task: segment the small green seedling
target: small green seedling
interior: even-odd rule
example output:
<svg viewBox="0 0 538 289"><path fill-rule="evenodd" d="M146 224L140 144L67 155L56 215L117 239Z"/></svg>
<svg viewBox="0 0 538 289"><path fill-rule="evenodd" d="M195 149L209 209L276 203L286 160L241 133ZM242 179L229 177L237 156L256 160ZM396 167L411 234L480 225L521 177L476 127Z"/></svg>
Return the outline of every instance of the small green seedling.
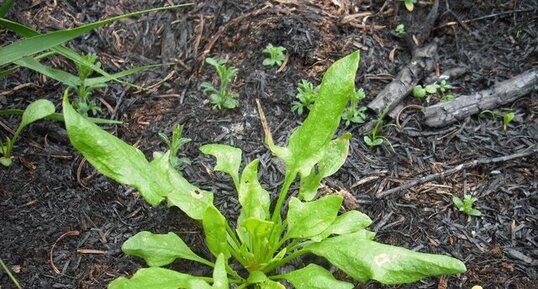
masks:
<svg viewBox="0 0 538 289"><path fill-rule="evenodd" d="M210 94L210 101L214 108L219 109L225 108L226 109L232 109L238 106L237 94L228 91L228 86L238 72L237 69L232 66L226 66L226 60L220 60L209 57L206 60L207 63L213 66L216 70L218 74L220 81L220 86L218 90L210 82L204 82L200 85L203 91Z"/></svg>
<svg viewBox="0 0 538 289"><path fill-rule="evenodd" d="M73 103L73 105L78 112L86 117L90 111L94 116L102 112L101 108L96 104L92 96L92 91L97 88L107 87L105 83L96 83L92 85L88 85L84 82L92 75L94 71L91 67L80 62L81 63L76 63L77 71L78 71L79 81L76 85L71 87L74 90L78 97ZM101 68L101 64L98 60L97 54L91 53L89 54L82 54L81 56L86 62L90 63L99 68Z"/></svg>
<svg viewBox="0 0 538 289"><path fill-rule="evenodd" d="M417 2L417 0L400 0L405 3L404 4L406 8L409 12L412 12L414 9L414 4L418 3Z"/></svg>
<svg viewBox="0 0 538 289"><path fill-rule="evenodd" d="M395 31L396 35L401 36L405 34L406 34L406 32L405 25L403 24L398 24L394 30L394 33Z"/></svg>
<svg viewBox="0 0 538 289"><path fill-rule="evenodd" d="M269 58L265 58L263 61L263 65L270 66L281 66L285 58L285 54L286 48L279 46L273 46L272 44L268 44L264 50L263 49L263 53L269 54Z"/></svg>
<svg viewBox="0 0 538 289"><path fill-rule="evenodd" d="M513 110L509 108L503 108L500 110L505 112L503 113L499 112L490 110L484 110L478 115L481 116L488 114L496 120L500 117L502 117L503 122L503 126L502 127L504 131L506 131L509 123L511 123L515 117L515 112L511 111Z"/></svg>
<svg viewBox="0 0 538 289"><path fill-rule="evenodd" d="M505 114L504 113L503 120L503 130L506 131L507 129L508 124L514 119L515 115L515 113L513 112L509 112Z"/></svg>
<svg viewBox="0 0 538 289"><path fill-rule="evenodd" d="M342 115L342 120L345 121L345 125L348 126L352 123L359 124L366 122L366 116L365 112L368 108L364 106L358 106L359 101L366 97L364 90L362 88L354 91L350 98L351 104L347 107Z"/></svg>
<svg viewBox="0 0 538 289"><path fill-rule="evenodd" d="M394 153L394 149L391 142L390 142L386 136L380 135L380 131L383 127L383 119L388 112L388 108L391 106L387 106L387 107L379 117L376 122L374 127L370 133L369 135L365 135L363 139L366 145L371 149L384 143L387 143L390 147Z"/></svg>
<svg viewBox="0 0 538 289"><path fill-rule="evenodd" d="M301 116L305 109L311 110L314 105L315 101L317 97L317 91L319 87L315 87L310 81L302 79L299 83L297 88L298 92L296 96L296 100L292 102L292 111L296 112Z"/></svg>
<svg viewBox="0 0 538 289"><path fill-rule="evenodd" d="M44 118L54 113L55 109L54 105L51 101L44 99L40 99L35 101L28 105L23 114L21 122L19 125L12 138L6 137L5 144L0 138L0 164L7 167L11 165L13 157L12 152L14 145L20 134L25 127L34 122Z"/></svg>
<svg viewBox="0 0 538 289"><path fill-rule="evenodd" d="M446 93L451 89L453 89L453 86L449 84L443 79L439 84L435 83L424 86L420 85L416 85L413 89L412 94L415 98L422 99L428 98L433 95L438 94L442 101L449 101L455 99L457 95Z"/></svg>
<svg viewBox="0 0 538 289"><path fill-rule="evenodd" d="M185 157L179 157L178 153L181 147L185 144L191 141L191 139L182 137L183 129L184 127L181 125L176 125L172 132L172 140L164 133L159 133L159 135L162 140L168 147L170 152L169 157L170 164L179 172L187 165L191 164L190 159Z"/></svg>
<svg viewBox="0 0 538 289"><path fill-rule="evenodd" d="M374 233L366 228L373 222L368 216L356 210L341 212L343 197L337 194L321 195L317 193L323 179L336 173L345 162L349 149L351 134L347 133L333 139L339 127L342 114L354 89L356 73L359 62L359 53L355 52L330 66L324 76L318 94L318 100L301 126L292 133L286 146L277 146L268 135L265 142L273 154L285 163L285 171L279 191L271 192L265 189L258 179L259 158L245 164L241 149L223 144L208 144L200 147L201 152L216 158L215 170L230 176L240 205L239 217L228 220L213 203L214 193L200 189L171 168L167 154L154 154L153 160L148 161L142 152L94 125L75 111L65 95L63 105L67 131L72 144L101 173L138 190L143 198L154 206L166 201L169 206L176 206L189 217L200 222L211 257L198 256L176 233L159 234L146 231L140 232L126 240L121 247L125 254L143 258L149 267L138 270L131 278L120 277L110 283L108 289L130 289L134 288L155 289L174 288L197 289L285 289L286 282L298 289L353 289L356 285L350 279L363 283L373 279L385 284L400 284L414 282L429 276L466 272L465 263L448 256L428 254L376 242ZM284 272L280 268L290 263L301 264L299 257L312 254L325 259L348 276L340 281L325 267L312 263ZM175 271L167 266L177 259L191 260L210 267L214 273L207 276L197 276ZM278 195L276 202L272 202L271 193Z"/></svg>
<svg viewBox="0 0 538 289"><path fill-rule="evenodd" d="M458 209L460 211L464 213L465 214L472 216L481 216L481 212L478 210L473 208L473 205L477 199L472 197L471 195L465 195L463 200L456 196L453 196L452 200L454 204Z"/></svg>

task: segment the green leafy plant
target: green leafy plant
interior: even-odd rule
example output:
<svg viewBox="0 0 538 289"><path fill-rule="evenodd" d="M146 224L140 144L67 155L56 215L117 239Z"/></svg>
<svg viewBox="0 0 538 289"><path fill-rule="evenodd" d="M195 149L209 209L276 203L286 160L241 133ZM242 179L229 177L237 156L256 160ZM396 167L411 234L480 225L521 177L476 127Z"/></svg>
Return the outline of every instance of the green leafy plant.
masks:
<svg viewBox="0 0 538 289"><path fill-rule="evenodd" d="M435 83L424 86L420 85L416 85L413 89L412 94L415 98L424 99L428 96L428 97L432 95L439 94L441 101L450 101L456 98L455 94L446 93L454 87L449 84L443 79L439 84Z"/></svg>
<svg viewBox="0 0 538 289"><path fill-rule="evenodd" d="M481 216L481 212L478 210L473 208L473 204L478 200L470 195L465 195L463 200L456 196L453 196L452 200L454 204L458 209L460 211L464 213L465 214L472 216Z"/></svg>
<svg viewBox="0 0 538 289"><path fill-rule="evenodd" d="M21 122L19 125L12 138L6 137L5 144L0 138L0 154L2 155L0 158L0 164L6 167L12 165L12 151L17 139L24 128L30 124L46 117L54 113L55 109L54 104L48 100L44 99L40 99L33 102L27 106L23 113Z"/></svg>
<svg viewBox="0 0 538 289"><path fill-rule="evenodd" d="M297 88L298 92L296 96L296 100L292 102L292 111L296 112L301 116L305 109L309 110L313 107L317 97L317 92L319 87L315 87L310 81L302 79L299 83Z"/></svg>
<svg viewBox="0 0 538 289"><path fill-rule="evenodd" d="M184 157L179 157L178 154L179 151L183 145L191 141L191 139L182 137L183 130L183 126L177 124L172 131L172 136L171 140L165 133L159 133L159 135L162 140L168 147L170 152L169 157L170 164L179 172L184 168L184 166L188 165L192 162L188 158Z"/></svg>
<svg viewBox="0 0 538 289"><path fill-rule="evenodd" d="M406 32L405 25L403 24L398 24L394 30L394 31L396 35L401 36L405 34L406 34Z"/></svg>
<svg viewBox="0 0 538 289"><path fill-rule="evenodd" d="M322 257L357 281L364 282L373 279L386 284L409 283L433 275L462 273L466 270L465 265L459 260L446 256L421 253L373 241L375 234L365 228L373 222L369 217L355 210L339 214L343 199L340 195L318 196L318 189L322 179L335 173L344 163L348 153L350 133L333 139L339 125L341 116L354 89L354 82L360 54L356 52L332 64L324 76L318 92L318 100L301 126L292 133L287 146L276 146L268 134L265 141L273 154L283 160L286 167L283 183L276 201L272 206L270 195L258 181L258 159L251 161L241 171L242 151L237 148L220 144L203 145L199 150L216 158L215 170L228 174L233 182L242 208L234 227L213 204L213 194L191 184L169 165L168 153L157 153L151 162L147 161L143 153L106 132L76 113L65 95L63 105L69 138L76 149L99 171L119 182L135 187L147 201L154 206L166 199L169 206L177 206L190 217L201 222L207 246L213 256L212 260L196 255L175 233L161 234L141 232L128 239L121 248L126 254L143 258L150 267L138 270L131 278L120 277L109 284L109 289L144 288L154 289L173 288L201 289L208 288L236 288L285 289L282 280L286 280L298 289L319 288L352 289L354 284L336 279L325 267L313 264L282 274L275 274L276 269L309 253ZM177 259L187 259L212 267L213 276L196 276L162 268ZM290 187L299 176L299 191L290 195Z"/></svg>
<svg viewBox="0 0 538 289"><path fill-rule="evenodd" d="M208 57L206 60L207 63L213 66L216 70L218 74L220 81L220 86L218 90L210 82L204 82L200 85L203 91L210 94L210 101L213 105L214 108L219 109L225 108L228 109L232 109L238 106L237 94L228 91L228 86L233 79L237 75L237 70L232 66L228 67L225 60L220 60Z"/></svg>
<svg viewBox="0 0 538 289"><path fill-rule="evenodd" d="M409 12L412 12L414 9L414 4L418 3L417 2L417 0L400 0L405 3L404 4L406 8Z"/></svg>
<svg viewBox="0 0 538 289"><path fill-rule="evenodd" d="M89 111L94 115L96 115L102 111L92 98L92 91L97 88L102 87L107 85L99 83L94 84L90 86L85 84L85 80L91 76L94 71L91 67L81 63L76 64L79 77L79 82L73 88L79 98L72 103L76 110L83 115L87 116ZM101 67L101 65L96 54L91 53L89 54L83 54L82 56L87 62L91 63L97 67Z"/></svg>
<svg viewBox="0 0 538 289"><path fill-rule="evenodd" d="M350 98L351 102L349 106L345 109L342 115L342 120L345 121L345 125L348 126L352 123L359 124L364 123L366 119L365 111L367 110L367 107L358 105L359 102L366 97L364 90L362 88L354 91Z"/></svg>
<svg viewBox="0 0 538 289"><path fill-rule="evenodd" d="M285 58L285 54L286 48L279 46L273 46L272 44L268 44L263 51L263 53L269 54L269 58L265 58L263 61L263 65L270 66L281 66Z"/></svg>

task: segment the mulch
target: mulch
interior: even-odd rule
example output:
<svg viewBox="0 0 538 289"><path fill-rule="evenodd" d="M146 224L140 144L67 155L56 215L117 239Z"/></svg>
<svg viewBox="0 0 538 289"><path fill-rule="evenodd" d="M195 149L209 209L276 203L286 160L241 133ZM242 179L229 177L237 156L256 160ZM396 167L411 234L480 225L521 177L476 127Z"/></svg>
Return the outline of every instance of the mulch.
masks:
<svg viewBox="0 0 538 289"><path fill-rule="evenodd" d="M421 28L419 15L426 15L429 5L417 5L415 13L408 13L399 1L199 1L190 7L123 20L87 34L67 44L76 51L97 52L107 72L150 63L174 63L129 77L125 80L151 88L143 92L112 84L96 93L106 117L124 121L120 126L104 126L111 132L147 153L166 150L157 133L170 131L175 124L184 124L184 136L192 139L180 153L193 161L184 171L186 178L200 187L215 192L215 204L227 217L236 218L240 207L230 178L212 170L214 161L197 150L204 143L224 143L243 149L244 163L260 158L260 183L275 196L283 180L282 168L263 144L263 135L255 100L260 99L276 143L282 145L305 117L295 115L290 108L299 81L306 78L317 85L329 64L358 48L361 52L361 62L356 84L365 89L368 104L413 57L407 44L391 32L398 23L405 23L410 32ZM369 149L362 140L365 130L359 125L341 126L339 133L352 132L349 157L340 171L325 180L325 187L346 194L346 208L356 207L375 221L370 228L378 234L375 240L424 252L450 255L464 261L469 272L454 276L430 278L411 285L385 286L373 281L355 288L470 288L475 284L488 288L533 288L538 278L538 194L538 117L538 97L535 91L509 105L517 117L504 131L500 120L475 116L442 128L427 128L416 109L407 109L399 116L398 125L388 125L382 130L395 150L387 146ZM26 129L15 148L16 161L10 168L0 168L0 255L25 288L104 288L112 279L131 274L145 265L142 260L122 254L121 243L141 230L157 233L176 232L200 255L209 257L200 226L175 209L148 206L133 189L117 184L96 172L69 144L63 124L44 120ZM472 94L538 65L538 1L447 1L443 0L430 39L438 39L438 62L432 74L457 68L464 72L449 80L456 94ZM123 13L179 2L155 0L150 3L135 1L18 1L7 17L43 32L70 27ZM61 85L21 68L15 73L0 80L0 108L22 108L37 98L51 99L60 110ZM208 56L226 59L240 71L231 88L239 94L240 108L228 111L215 111L200 88L200 82L215 80L215 73L203 60ZM282 69L263 67L261 50L269 43L286 47L290 58ZM450 198L472 194L483 217L469 217L456 210ZM208 269L193 262L176 261L171 268L195 275L208 274ZM16 128L19 117L1 117L0 137L11 134L4 127ZM74 72L74 64L54 56L48 64ZM431 175L436 177L382 197L384 192ZM14 288L6 273L0 271L0 288ZM12 33L0 30L0 38L5 44L18 39ZM405 104L431 105L438 100L427 103L406 97ZM378 116L369 111L371 121Z"/></svg>

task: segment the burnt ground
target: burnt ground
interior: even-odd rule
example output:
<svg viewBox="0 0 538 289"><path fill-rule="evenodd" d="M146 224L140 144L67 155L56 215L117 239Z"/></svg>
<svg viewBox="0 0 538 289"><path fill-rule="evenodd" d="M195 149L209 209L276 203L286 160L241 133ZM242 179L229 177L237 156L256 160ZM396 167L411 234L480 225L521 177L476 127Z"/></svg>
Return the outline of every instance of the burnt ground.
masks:
<svg viewBox="0 0 538 289"><path fill-rule="evenodd" d="M407 13L399 1L198 1L190 7L123 20L87 34L69 43L76 51L96 52L108 72L151 63L176 63L133 76L126 80L152 88L148 91L138 91L114 84L95 93L104 109L102 117L120 119L124 124L105 128L150 155L152 151L165 150L156 133L170 130L176 123L185 124L184 136L192 139L180 153L193 160L183 174L198 186L215 192L217 206L230 217L237 216L239 208L230 178L212 171L213 160L199 153L198 146L208 143L223 143L243 148L245 161L261 158L261 181L267 190L275 192L282 180L282 175L263 142L263 134L254 99L260 99L276 142L282 144L303 118L292 113L290 108L299 79L307 79L317 84L326 68L337 59L359 48L362 55L356 85L365 89L368 96L364 105L386 86L411 58L410 48L391 32L398 23L405 23L409 32L420 31L422 18L432 6L419 4L413 13ZM387 146L371 150L362 142L363 132L360 125L341 126L341 132L353 132L349 158L339 173L325 180L328 187L347 190L355 199L358 209L372 217L378 241L422 251L451 255L465 261L468 273L448 277L430 278L412 285L384 286L372 281L356 288L470 288L475 285L491 288L534 288L538 277L538 194L537 155L470 167L447 176L380 199L375 194L427 175L437 173L474 160L507 156L538 147L538 96L533 92L506 106L516 112L516 118L505 132L499 120L474 116L458 123L435 129L423 125L420 114L411 109L400 115L400 127L387 127L384 132L394 146L394 152ZM0 255L25 288L105 288L110 281L120 276L131 274L144 265L141 260L123 255L119 247L127 238L144 229L157 233L176 232L200 254L207 256L200 227L177 210L160 206L152 209L131 189L114 183L91 168L70 145L62 123L44 121L27 128L15 148L16 161L10 168L0 168ZM437 71L463 68L465 73L449 80L457 94L472 94L538 65L538 1L480 1L440 0L439 15L427 42L439 40ZM66 28L127 12L179 2L155 0L141 4L137 1L18 1L6 17L43 31ZM0 81L0 108L23 108L35 98L51 99L60 111L62 85L22 69ZM240 70L231 88L239 94L240 108L228 111L214 111L199 86L201 82L214 79L215 72L202 62L207 55L225 59ZM286 47L290 59L281 71L263 66L261 50L269 43ZM483 217L467 217L456 210L450 201L453 194L461 197L465 193L474 195ZM188 262L177 261L171 267L192 274L207 274L207 269ZM15 130L19 117L1 117L0 135L10 135L8 128ZM73 71L73 64L59 58L52 58L49 65ZM0 288L14 288L7 275L0 271ZM0 37L4 43L17 39L10 32L1 31ZM404 103L426 104L408 97ZM54 272L51 261L60 272Z"/></svg>

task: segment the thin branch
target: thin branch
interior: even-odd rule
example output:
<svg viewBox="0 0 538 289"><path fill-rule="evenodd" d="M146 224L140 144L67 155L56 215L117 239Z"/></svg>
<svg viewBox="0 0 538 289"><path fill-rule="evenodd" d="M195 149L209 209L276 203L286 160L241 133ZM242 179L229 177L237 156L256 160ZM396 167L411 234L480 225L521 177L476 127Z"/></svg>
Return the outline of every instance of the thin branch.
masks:
<svg viewBox="0 0 538 289"><path fill-rule="evenodd" d="M538 153L538 147L532 147L534 148L525 151L505 156L498 157L494 158L484 158L471 161L461 164L453 168L446 170L442 172L428 175L402 185L392 189L375 194L377 198L382 198L395 193L406 190L415 186L432 181L436 179L443 178L458 172L464 169L468 169L480 165L490 164L509 161L511 160L528 156Z"/></svg>

